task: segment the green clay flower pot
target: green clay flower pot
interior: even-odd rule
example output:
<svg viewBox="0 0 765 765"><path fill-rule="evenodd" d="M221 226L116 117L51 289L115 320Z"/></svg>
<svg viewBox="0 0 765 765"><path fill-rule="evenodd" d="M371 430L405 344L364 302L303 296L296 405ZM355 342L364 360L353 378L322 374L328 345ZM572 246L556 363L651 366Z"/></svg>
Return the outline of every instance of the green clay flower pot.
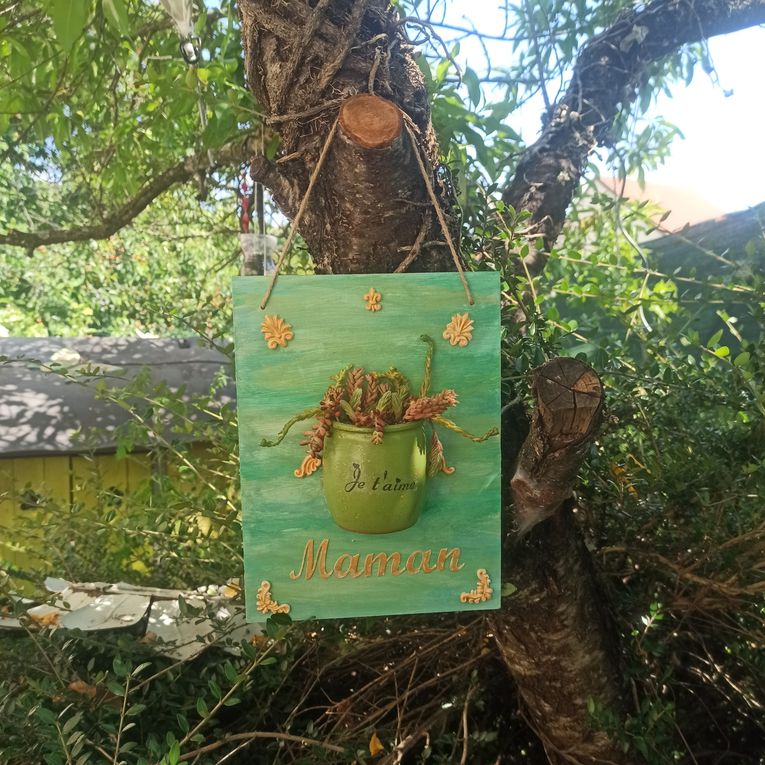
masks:
<svg viewBox="0 0 765 765"><path fill-rule="evenodd" d="M357 533L378 534L401 531L415 524L419 516L425 495L427 462L425 433L421 421L387 426L381 444L371 443L372 430L341 423L334 423L331 435L325 439L322 467L324 493L331 516L340 527Z"/></svg>

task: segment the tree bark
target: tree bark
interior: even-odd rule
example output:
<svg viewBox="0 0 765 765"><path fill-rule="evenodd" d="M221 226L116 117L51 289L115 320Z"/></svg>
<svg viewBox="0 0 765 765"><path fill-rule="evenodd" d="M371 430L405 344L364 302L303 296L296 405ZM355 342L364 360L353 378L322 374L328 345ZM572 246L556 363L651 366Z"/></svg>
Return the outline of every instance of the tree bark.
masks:
<svg viewBox="0 0 765 765"><path fill-rule="evenodd" d="M590 557L570 507L566 503L550 520L531 531L524 543L507 550L504 576L519 589L492 619L497 648L509 672L516 682L524 715L542 742L550 762L556 765L567 763L590 765L613 763L623 765L635 761L622 751L610 732L603 730L598 718L602 715L618 726L624 720L625 710L620 693L618 652ZM591 717L588 707L591 703L595 714Z"/></svg>
<svg viewBox="0 0 765 765"><path fill-rule="evenodd" d="M413 270L447 270L452 260L444 243L425 245L420 231L433 231L436 243L442 239L432 206L427 201L426 186L412 152L420 152L432 187L445 209L450 207L449 188L433 171L438 162L438 147L432 127L425 83L393 9L386 0L321 0L311 4L297 0L276 3L271 0L242 0L239 4L248 83L281 141L277 167L288 191L274 196L284 213L293 218L305 193L328 133L339 113L339 129L299 227L319 273L385 272L395 270L408 255ZM379 146L352 125L369 127L392 107L400 111L399 129ZM411 146L410 134L415 136L417 146Z"/></svg>
<svg viewBox="0 0 765 765"><path fill-rule="evenodd" d="M603 397L602 383L591 369L576 359L563 358L550 361L532 372L532 388L537 402L532 423L512 480L516 532L505 556L503 576L518 589L493 620L496 641L501 657L514 678L529 721L541 740L551 763L626 763L630 761L608 734L590 719L589 704L618 720L624 717L619 693L617 652L596 577L569 503L576 477L600 422Z"/></svg>
<svg viewBox="0 0 765 765"><path fill-rule="evenodd" d="M582 460L599 423L603 396L602 386L595 372L579 361L571 358L560 358L549 362L538 368L532 373L532 389L537 403L529 435L524 443L511 485L518 533L520 537L550 516L568 499Z"/></svg>
<svg viewBox="0 0 765 765"><path fill-rule="evenodd" d="M399 242L413 245L421 228L430 227L431 211L422 177L412 177L412 169L417 169L413 146L405 130L402 111L390 101L371 94L359 94L348 99L340 106L338 130L326 166L326 178L332 180L334 192L332 215L316 233L317 265L324 271L332 271L342 256L342 270L352 272L378 271L392 273L401 263L409 251L399 251Z"/></svg>
<svg viewBox="0 0 765 765"><path fill-rule="evenodd" d="M544 251L552 247L562 228L568 207L586 169L589 155L596 146L610 142L610 131L618 112L628 108L637 95L640 83L649 65L676 51L683 45L713 36L728 33L765 22L765 0L692 0L688 2L673 0L658 0L648 5L639 5L623 14L614 25L590 41L579 54L567 92L554 107L538 140L523 153L512 180L503 193L503 200L518 210L531 211L530 241L542 236L544 249L532 251L526 259L526 266L533 275L544 269L545 260Z"/></svg>

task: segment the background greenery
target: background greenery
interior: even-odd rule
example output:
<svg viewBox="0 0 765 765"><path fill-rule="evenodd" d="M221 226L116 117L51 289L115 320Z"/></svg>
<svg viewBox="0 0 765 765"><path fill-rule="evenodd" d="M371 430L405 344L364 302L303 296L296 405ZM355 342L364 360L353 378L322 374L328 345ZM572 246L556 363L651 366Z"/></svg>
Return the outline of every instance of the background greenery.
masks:
<svg viewBox="0 0 765 765"><path fill-rule="evenodd" d="M463 252L475 268L499 268L504 278L504 396L527 403L527 371L556 354L581 355L604 376L609 414L579 486L577 506L621 642L631 717L618 732L625 748L655 763L758 763L765 751L765 701L762 498L765 494L765 397L762 386L763 269L752 260L748 268L718 268L720 252L679 273L636 244L654 227L647 207L600 197L592 187L585 189L543 274L532 280L514 274L509 264L523 253L523 216L497 202L496 189L523 145L513 126L513 110L564 75L581 43L616 16L622 3L540 1L510 9L508 34L518 38L511 65L495 69L491 85L476 68L464 67L461 79L427 27L414 28L432 97L433 117L463 214ZM0 764L306 762L370 760L376 735L389 754L396 740L428 730L408 756L411 762L455 762L469 743L470 762L544 762L544 755L518 709L512 686L496 665L487 624L448 616L302 624L270 623L268 634L231 656L214 646L192 662L175 664L129 633L97 637L47 630L28 622L24 634L0 635ZM258 126L258 108L244 88L241 50L233 2L197 6L196 30L205 53L202 66L190 69L177 54L178 37L160 6L140 0L35 0L22 4L0 0L0 229L74 228L113 217L146 183L191 154L215 150ZM225 167L167 191L110 239L26 249L0 247L0 324L9 335L153 334L198 337L231 351L230 277L239 271L237 201L240 167ZM206 397L190 403L140 380L128 392L101 390L106 399L130 394L172 412L177 432L194 432L209 445L203 453L171 440L157 446L145 417L120 434L123 452L147 443L167 465L167 476L116 502L105 492L93 508L46 505L30 534L44 529L38 568L4 575L2 609L20 609L8 594L20 581L39 583L47 573L85 581L129 579L148 585L192 588L241 574L235 414ZM640 175L669 152L672 126L642 123L640 115L660 88L673 88L707 61L702 47L682 51L643 82L638 108L617 127L611 152L613 171ZM426 14L425 2L399 2L402 14ZM593 722L610 728L617 722L592 705ZM269 209L268 230L281 235L284 221ZM212 412L213 423L193 424L191 410ZM300 248L291 266L311 268ZM267 152L278 148L263 135Z"/></svg>

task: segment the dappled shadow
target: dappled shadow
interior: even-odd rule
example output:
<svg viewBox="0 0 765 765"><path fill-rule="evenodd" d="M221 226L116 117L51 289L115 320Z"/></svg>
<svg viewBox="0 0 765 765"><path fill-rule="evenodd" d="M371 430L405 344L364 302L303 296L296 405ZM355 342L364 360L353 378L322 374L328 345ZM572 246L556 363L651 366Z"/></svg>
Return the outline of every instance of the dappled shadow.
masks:
<svg viewBox="0 0 765 765"><path fill-rule="evenodd" d="M24 456L94 451L112 451L115 447L114 428L130 420L132 399L128 396L125 407L97 397L97 385L105 383L110 387L123 388L143 370L148 377L146 390L164 382L171 391L184 389L183 400L188 401L194 396L208 394L215 379L223 370L226 380L215 396L219 404L233 403L235 396L230 359L218 351L200 346L196 340L87 337L83 338L0 338L0 355L11 360L0 364L0 457ZM203 416L197 410L188 413L192 420ZM135 406L147 406L136 394ZM162 412L156 410L153 415L162 417Z"/></svg>

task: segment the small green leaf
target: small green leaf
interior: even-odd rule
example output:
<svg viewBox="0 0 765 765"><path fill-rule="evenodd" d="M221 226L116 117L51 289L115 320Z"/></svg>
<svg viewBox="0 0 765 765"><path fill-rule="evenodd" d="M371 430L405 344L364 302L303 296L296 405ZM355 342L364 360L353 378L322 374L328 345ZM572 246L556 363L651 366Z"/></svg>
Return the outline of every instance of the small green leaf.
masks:
<svg viewBox="0 0 765 765"><path fill-rule="evenodd" d="M716 345L720 340L722 336L723 330L719 329L709 340L707 346L711 348Z"/></svg>
<svg viewBox="0 0 765 765"><path fill-rule="evenodd" d="M501 593L502 597L509 596L513 594L517 591L517 587L511 582L503 582L501 588Z"/></svg>
<svg viewBox="0 0 765 765"><path fill-rule="evenodd" d="M255 660L258 655L256 648L249 642L243 639L240 643L240 647L245 657L250 660Z"/></svg>
<svg viewBox="0 0 765 765"><path fill-rule="evenodd" d="M113 659L113 669L117 677L124 677L129 673L131 668L129 664L126 663L118 656Z"/></svg>
<svg viewBox="0 0 765 765"><path fill-rule="evenodd" d="M55 714L50 710L44 707L38 707L36 710L36 714L39 719L46 723L53 724L55 721Z"/></svg>
<svg viewBox="0 0 765 765"><path fill-rule="evenodd" d="M745 365L749 362L750 358L750 352L743 352L738 354L735 358L733 362L734 366L738 366L737 367Z"/></svg>
<svg viewBox="0 0 765 765"><path fill-rule="evenodd" d="M69 734L75 727L78 724L82 717L82 713L77 713L71 717L66 721L62 727L62 734L65 735Z"/></svg>
<svg viewBox="0 0 765 765"><path fill-rule="evenodd" d="M122 696L124 693L124 689L122 685L111 677L106 682L107 689L116 696Z"/></svg>
<svg viewBox="0 0 765 765"><path fill-rule="evenodd" d="M273 613L267 621L286 627L290 627L292 624L292 619L288 614L284 613Z"/></svg>
<svg viewBox="0 0 765 765"><path fill-rule="evenodd" d="M445 78L452 63L448 57L440 61L436 69L435 80L436 84L440 85Z"/></svg>
<svg viewBox="0 0 765 765"><path fill-rule="evenodd" d="M481 98L481 91L480 82L478 77L474 70L467 66L463 74L463 81L466 85L471 102L474 106L478 106Z"/></svg>
<svg viewBox="0 0 765 765"><path fill-rule="evenodd" d="M276 613L270 616L266 622L266 632L269 637L276 640L281 640L288 632L292 622L290 617L286 614Z"/></svg>
<svg viewBox="0 0 765 765"><path fill-rule="evenodd" d="M730 354L730 350L728 346L721 346L715 350L714 353L717 357L721 358L725 358Z"/></svg>
<svg viewBox="0 0 765 765"><path fill-rule="evenodd" d="M208 685L212 693L216 699L222 698L223 694L220 686L214 678L209 678Z"/></svg>
<svg viewBox="0 0 765 765"><path fill-rule="evenodd" d="M131 673L131 677L137 677L142 671L151 666L151 662L143 662L136 667Z"/></svg>
<svg viewBox="0 0 765 765"><path fill-rule="evenodd" d="M175 765L179 762L180 756L180 746L179 742L175 741L172 746L168 752L166 757L168 765Z"/></svg>
<svg viewBox="0 0 765 765"><path fill-rule="evenodd" d="M47 0L46 7L48 15L52 21L57 41L63 49L69 51L83 32L90 16L91 4L88 0Z"/></svg>
<svg viewBox="0 0 765 765"><path fill-rule="evenodd" d="M228 681L233 684L237 681L238 677L236 670L232 663L228 661L224 663L223 667L225 675Z"/></svg>
<svg viewBox="0 0 765 765"><path fill-rule="evenodd" d="M104 15L108 23L118 35L122 36L126 33L129 23L127 12L125 7L124 0L102 0L102 4Z"/></svg>
<svg viewBox="0 0 765 765"><path fill-rule="evenodd" d="M179 728L183 734L187 734L190 728L188 721L185 716L180 713L176 713L176 719L178 723Z"/></svg>

